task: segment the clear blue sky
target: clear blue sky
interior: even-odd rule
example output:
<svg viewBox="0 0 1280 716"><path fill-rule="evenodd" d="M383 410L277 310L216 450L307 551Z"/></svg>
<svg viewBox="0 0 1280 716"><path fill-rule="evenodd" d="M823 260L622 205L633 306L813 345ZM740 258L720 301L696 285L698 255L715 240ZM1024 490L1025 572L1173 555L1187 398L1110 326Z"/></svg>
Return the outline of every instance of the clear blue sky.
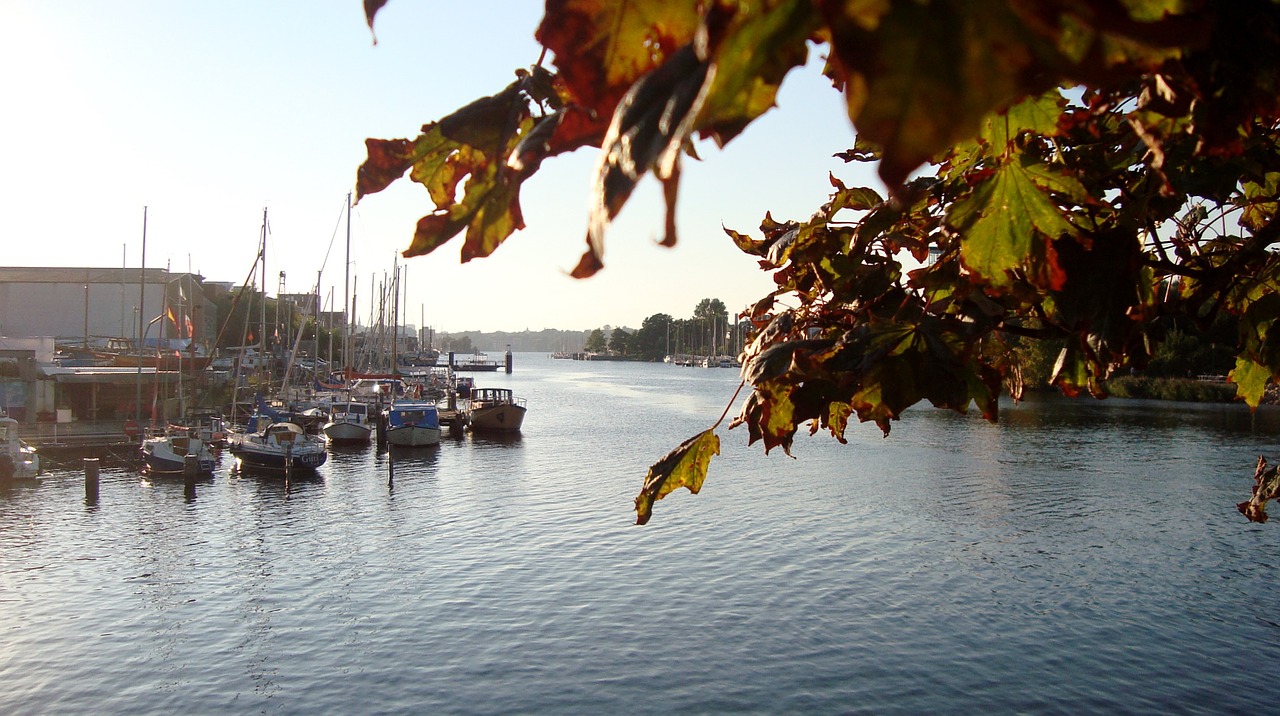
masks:
<svg viewBox="0 0 1280 716"><path fill-rule="evenodd" d="M268 292L275 294L278 271L286 271L286 292L308 291L322 268L321 291L341 302L344 252L342 209L364 155L364 138L415 137L419 127L511 82L514 70L535 63L541 50L532 38L543 8L540 2L391 0L377 18L375 47L358 0L185 2L170 0L0 0L0 191L6 266L137 266L140 262L143 207L148 207L146 266L198 271L211 280L242 282L253 264L264 206L269 211ZM527 226L487 259L459 264L460 238L427 257L408 259L405 321L446 331L637 326L653 312L687 317L701 298L719 298L736 311L765 294L772 282L724 236L721 226L754 233L767 210L777 219L806 219L829 195L828 171L853 184L880 185L867 170L830 157L853 143L840 98L820 74L817 48L809 67L788 77L776 108L722 150L709 143L698 147L703 161L686 160L678 213L679 245L671 251L656 245L664 224L659 187L651 178L644 181L607 235L604 272L584 282L566 276L582 252L596 149L550 159L524 187L522 202ZM352 274L359 298L390 273L398 252L408 246L416 219L433 208L424 189L405 181L358 204L353 216Z"/></svg>

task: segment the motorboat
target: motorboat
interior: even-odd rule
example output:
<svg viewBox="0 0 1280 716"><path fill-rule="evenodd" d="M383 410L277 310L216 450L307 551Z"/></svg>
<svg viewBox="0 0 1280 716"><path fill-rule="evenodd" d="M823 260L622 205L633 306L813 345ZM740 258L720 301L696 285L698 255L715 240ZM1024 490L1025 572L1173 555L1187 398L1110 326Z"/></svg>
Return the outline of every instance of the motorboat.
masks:
<svg viewBox="0 0 1280 716"><path fill-rule="evenodd" d="M19 479L33 479L40 475L40 463L37 451L19 438L18 421L7 416L0 416L0 480Z"/></svg>
<svg viewBox="0 0 1280 716"><path fill-rule="evenodd" d="M520 431L527 410L524 399L515 397L512 390L507 388L472 388L467 411L469 425L473 431Z"/></svg>
<svg viewBox="0 0 1280 716"><path fill-rule="evenodd" d="M148 472L155 474L185 474L187 456L192 455L196 456L199 475L210 475L216 467L216 456L208 443L201 439L196 428L186 428L176 427L165 431L163 434L144 439L141 446L142 457Z"/></svg>
<svg viewBox="0 0 1280 716"><path fill-rule="evenodd" d="M329 420L323 426L321 430L330 443L370 443L374 426L369 416L370 404L358 401L343 401L329 404Z"/></svg>
<svg viewBox="0 0 1280 716"><path fill-rule="evenodd" d="M323 437L308 434L296 423L285 421L273 421L269 416L259 416L255 419L256 431L232 434L229 449L238 459L241 466L276 471L313 471L327 461L327 449Z"/></svg>
<svg viewBox="0 0 1280 716"><path fill-rule="evenodd" d="M441 437L441 432L439 412L436 404L422 401L396 401L385 412L387 421L386 438L391 445L413 447L439 444Z"/></svg>

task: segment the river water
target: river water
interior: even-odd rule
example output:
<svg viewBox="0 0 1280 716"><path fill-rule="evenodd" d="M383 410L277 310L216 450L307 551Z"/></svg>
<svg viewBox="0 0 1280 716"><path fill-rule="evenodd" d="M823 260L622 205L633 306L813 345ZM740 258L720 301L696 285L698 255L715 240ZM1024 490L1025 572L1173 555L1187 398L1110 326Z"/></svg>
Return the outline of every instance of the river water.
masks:
<svg viewBox="0 0 1280 716"><path fill-rule="evenodd" d="M1233 507L1248 496L1255 456L1280 457L1280 420L1274 411L1138 401L1035 400L1004 408L1000 423L926 408L912 409L886 439L870 424L851 428L845 447L827 438L798 437L792 458L745 445L745 429L721 430L722 447L700 496L682 490L657 503L649 526L633 526L632 501L651 462L715 421L737 387L735 370L554 360L539 354L516 354L514 374L479 374L478 384L513 387L530 405L522 436L512 440L454 439L432 449L389 454L372 448L336 451L315 479L292 482L235 474L226 455L217 473L188 496L182 483L104 467L97 503L86 503L81 471L54 472L43 483L0 490L0 711L6 714L845 713L1276 713L1274 674L1280 659L1280 523L1249 525Z"/></svg>

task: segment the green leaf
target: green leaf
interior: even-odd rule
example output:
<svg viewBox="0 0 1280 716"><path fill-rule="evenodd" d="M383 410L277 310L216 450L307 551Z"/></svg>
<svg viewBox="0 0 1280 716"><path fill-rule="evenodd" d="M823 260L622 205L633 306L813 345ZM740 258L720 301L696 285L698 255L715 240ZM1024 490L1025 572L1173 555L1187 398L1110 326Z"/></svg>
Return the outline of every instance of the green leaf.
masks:
<svg viewBox="0 0 1280 716"><path fill-rule="evenodd" d="M694 494L699 492L704 481L712 457L720 454L720 440L713 430L709 429L687 440L649 468L642 490L635 499L637 518L636 524L643 525L650 520L654 503L680 487L684 487Z"/></svg>
<svg viewBox="0 0 1280 716"><path fill-rule="evenodd" d="M1255 231L1259 230L1275 219L1280 209L1280 203L1277 199L1280 195L1280 172L1267 172L1264 179L1264 183L1249 181L1243 183L1244 196L1247 202L1240 218L1241 224Z"/></svg>
<svg viewBox="0 0 1280 716"><path fill-rule="evenodd" d="M989 144L991 155L998 156L1004 153L1023 132L1031 132L1043 136L1052 136L1058 134L1057 121L1066 102L1060 92L1056 88L1040 95L1027 98L1000 112L989 113L982 119L980 135Z"/></svg>
<svg viewBox="0 0 1280 716"><path fill-rule="evenodd" d="M722 147L740 133L748 124L773 107L779 86L790 69L805 64L808 55L807 42L818 28L818 17L813 11L811 0L781 0L767 3L741 3L712 58L716 68L715 79L709 88L705 104L698 121L698 130L702 136L711 136Z"/></svg>
<svg viewBox="0 0 1280 716"><path fill-rule="evenodd" d="M1237 395L1241 398L1252 408L1257 408L1265 394L1267 385L1273 376L1270 369L1244 356L1238 356L1236 360L1236 366L1230 373L1228 379L1237 385Z"/></svg>
<svg viewBox="0 0 1280 716"><path fill-rule="evenodd" d="M955 202L947 217L948 223L962 234L961 255L964 266L995 287L1010 287L1014 271L1024 271L1043 288L1061 288L1066 277L1058 265L1050 241L1062 235L1074 234L1075 230L1059 208L1035 183L1031 171L1020 161L1011 161L1002 165L966 198Z"/></svg>

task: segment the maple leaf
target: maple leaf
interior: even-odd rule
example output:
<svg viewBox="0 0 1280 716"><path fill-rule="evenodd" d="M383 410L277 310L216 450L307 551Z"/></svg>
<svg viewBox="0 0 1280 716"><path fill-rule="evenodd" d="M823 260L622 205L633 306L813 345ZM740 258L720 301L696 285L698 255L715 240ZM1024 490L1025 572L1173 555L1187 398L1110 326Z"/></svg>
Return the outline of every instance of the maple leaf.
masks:
<svg viewBox="0 0 1280 716"><path fill-rule="evenodd" d="M662 243L669 246L675 244L674 223L674 199L678 176L679 153L692 130L692 121L697 113L714 72L706 61L701 59L691 44L678 51L658 69L638 80L618 104L604 141L597 169L596 191L587 231L587 250L571 274L577 278L589 277L603 267L604 233L608 224L618 213L642 176L652 169L666 187L667 207L667 234Z"/></svg>
<svg viewBox="0 0 1280 716"><path fill-rule="evenodd" d="M720 440L712 428L688 439L649 468L642 490L635 499L636 524L643 525L649 521L654 503L679 488L684 487L694 494L699 492L704 481L712 458L720 453Z"/></svg>
<svg viewBox="0 0 1280 716"><path fill-rule="evenodd" d="M1237 357L1235 367L1229 374L1228 379L1237 385L1237 394L1242 399L1252 408L1256 408L1260 404L1272 375L1271 370L1253 360L1242 355Z"/></svg>
<svg viewBox="0 0 1280 716"><path fill-rule="evenodd" d="M605 0L547 0L543 19L535 34L536 39L553 53L559 82L570 101L571 109L549 142L551 152L556 154L587 145L598 146L605 134L618 103L638 79L656 68L678 49L691 43L700 21L697 5L693 0L632 0L622 3Z"/></svg>
<svg viewBox="0 0 1280 716"><path fill-rule="evenodd" d="M722 147L735 137L749 124L774 106L778 90L784 77L794 68L805 65L808 56L807 41L813 37L820 25L809 0L782 0L774 2L740 4L723 33L711 58L717 67L716 78L708 90L704 108L698 120L698 131L701 136L713 138Z"/></svg>
<svg viewBox="0 0 1280 716"><path fill-rule="evenodd" d="M507 237L524 226L519 201L519 187L541 161L540 149L525 141L537 125L530 112L525 94L532 84L546 81L544 73L518 73L519 78L497 94L477 100L437 122L425 125L417 139L366 140L368 157L357 172L357 199L381 191L408 172L412 180L426 187L436 211L419 219L411 245L402 254L407 257L429 254L466 228L467 232L461 253L462 262L491 254ZM462 198L456 199L457 187L465 181ZM521 159L516 167L511 166L510 157Z"/></svg>
<svg viewBox="0 0 1280 716"><path fill-rule="evenodd" d="M1006 288L1012 284L1012 273L1025 270L1044 288L1061 288L1066 278L1057 262L1051 241L1062 235L1074 235L1076 230L1055 203L1035 182L1036 175L1021 158L1001 164L991 176L976 186L969 197L955 202L947 217L948 223L962 234L961 257L966 267L995 287Z"/></svg>

